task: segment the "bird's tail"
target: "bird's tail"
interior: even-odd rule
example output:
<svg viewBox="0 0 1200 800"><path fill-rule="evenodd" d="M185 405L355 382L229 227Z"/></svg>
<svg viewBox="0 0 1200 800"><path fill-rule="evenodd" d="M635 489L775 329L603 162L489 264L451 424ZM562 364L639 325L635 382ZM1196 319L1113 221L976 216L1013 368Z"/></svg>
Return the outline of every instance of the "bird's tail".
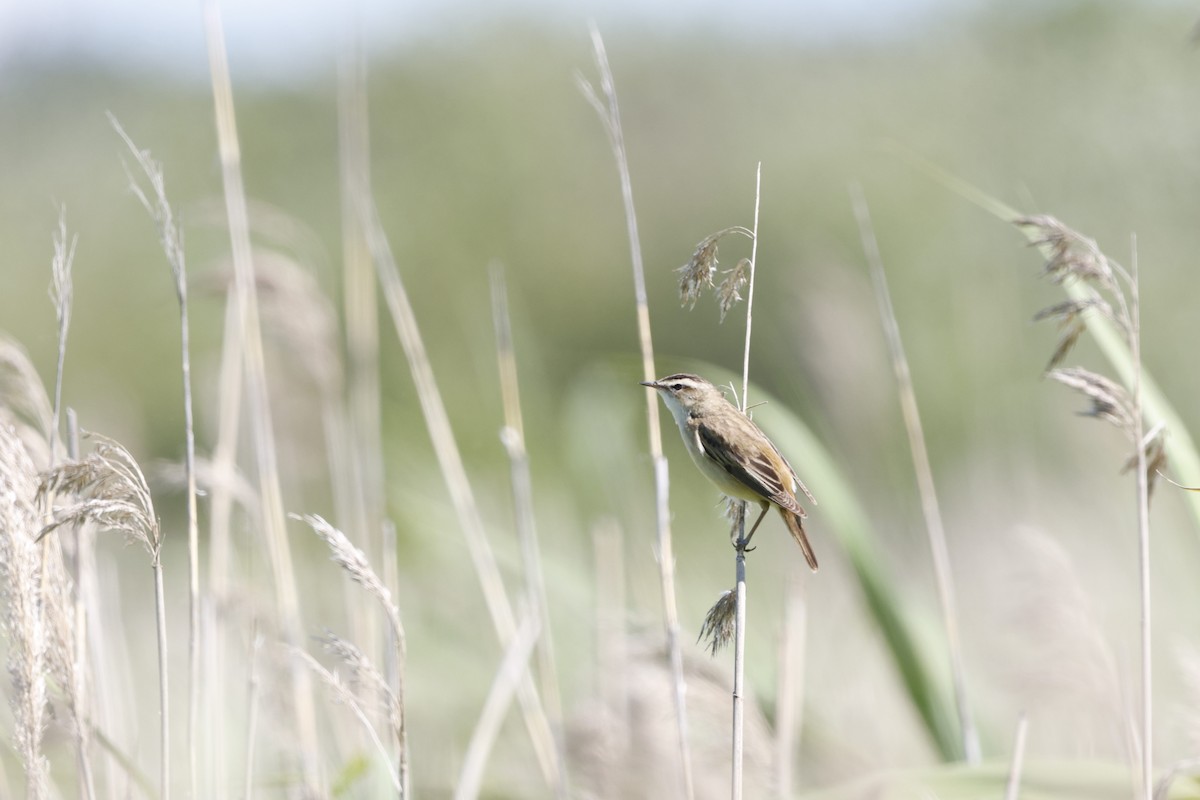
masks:
<svg viewBox="0 0 1200 800"><path fill-rule="evenodd" d="M818 563L815 555L802 524L802 518L798 515L781 507L779 510L791 534L800 547L809 566L814 573L818 570Z"/></svg>

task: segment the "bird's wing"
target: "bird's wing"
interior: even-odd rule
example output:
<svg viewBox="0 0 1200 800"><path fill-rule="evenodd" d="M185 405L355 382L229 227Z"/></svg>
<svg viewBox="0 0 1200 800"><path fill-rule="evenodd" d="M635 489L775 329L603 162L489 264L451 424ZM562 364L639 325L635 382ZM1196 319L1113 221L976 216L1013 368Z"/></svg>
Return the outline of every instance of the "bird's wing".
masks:
<svg viewBox="0 0 1200 800"><path fill-rule="evenodd" d="M788 483L794 477L786 463L765 437L754 428L754 438L767 442L767 448L757 447L753 453L748 453L712 427L701 420L696 427L700 443L709 457L737 481L779 506L801 517L807 516L799 505Z"/></svg>
<svg viewBox="0 0 1200 800"><path fill-rule="evenodd" d="M776 453L787 467L794 482L794 486L807 497L809 501L816 505L817 501L811 492L797 475L794 469L784 456L775 448Z"/></svg>

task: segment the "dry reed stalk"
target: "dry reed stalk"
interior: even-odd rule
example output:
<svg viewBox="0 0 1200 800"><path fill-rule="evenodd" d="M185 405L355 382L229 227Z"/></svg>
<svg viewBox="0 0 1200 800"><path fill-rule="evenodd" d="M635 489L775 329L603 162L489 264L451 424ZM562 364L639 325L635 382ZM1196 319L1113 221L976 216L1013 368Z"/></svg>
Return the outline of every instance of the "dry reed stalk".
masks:
<svg viewBox="0 0 1200 800"><path fill-rule="evenodd" d="M673 684L684 795L687 800L692 800L695 794L687 718L686 686L680 637L674 572L675 568L670 523L668 463L662 451L661 430L657 397L653 390L646 389L649 450L654 470L656 493L656 550L663 606L667 653ZM598 115L606 132L619 174L633 274L643 381L656 379L649 312L642 256L629 169L615 85L602 37L593 22L590 33L600 82L599 92L581 75L576 76L579 87Z"/></svg>
<svg viewBox="0 0 1200 800"><path fill-rule="evenodd" d="M151 157L150 152L138 148L111 112L108 120L126 145L149 185L150 193L144 192L135 176L126 170L131 189L155 224L161 245L172 273L180 313L181 357L185 427L185 464L189 584L188 693L189 698L186 747L188 755L188 783L191 798L197 796L197 748L200 693L200 591L194 422L191 380L187 273L182 227L167 200L163 167Z"/></svg>
<svg viewBox="0 0 1200 800"><path fill-rule="evenodd" d="M94 721L93 716L93 674L88 644L90 609L98 605L97 591L91 596L92 604L87 601L89 585L95 590L94 532L87 526L75 527L74 551L75 579L71 600L73 604L72 681L73 714L75 719L78 755L77 762L81 777L81 793L83 797L92 800L97 796L91 754ZM67 423L66 449L68 459L78 460L80 451L80 434L77 416L69 406L66 411Z"/></svg>
<svg viewBox="0 0 1200 800"><path fill-rule="evenodd" d="M339 63L338 124L339 175L341 182L341 220L343 240L343 292L350 434L348 438L350 451L349 470L358 489L355 529L362 532L366 551L374 552L377 544L371 539L382 529L385 509L379 362L379 324L374 269L366 236L367 223L362 217L364 198L371 197L366 56L360 38L354 37L353 42L347 46Z"/></svg>
<svg viewBox="0 0 1200 800"><path fill-rule="evenodd" d="M80 635L84 610L79 593L67 576L63 540L55 538L42 545L43 570L41 583L43 608L53 634L48 652L52 672L65 695L75 730L76 752L80 791L84 797L94 797L95 793L90 754L90 724L86 684L87 663L83 656L86 650ZM55 308L57 328L57 351L52 425L48 447L50 467L54 465L58 456L58 440L62 410L62 390L67 341L73 300L72 265L78 239L77 234L68 241L64 206L59 213L58 228L54 236L54 254L51 267L52 277L51 298ZM71 545L77 546L80 534L76 529Z"/></svg>
<svg viewBox="0 0 1200 800"><path fill-rule="evenodd" d="M48 634L41 602L42 553L38 541L39 524L37 471L15 428L0 423L0 578L0 598L3 602L0 623L8 639L8 669L13 688L10 698L15 726L15 743L26 777L26 798L40 800L49 796L49 763L42 751L42 739L47 722L47 660Z"/></svg>
<svg viewBox="0 0 1200 800"><path fill-rule="evenodd" d="M60 424L62 388L67 339L70 321L73 295L72 267L78 236L72 236L68 243L65 215L65 207L61 207L57 231L54 236L54 256L52 260L52 272L51 299L55 307L57 327L57 354L52 426L49 439L49 446L52 465L56 455Z"/></svg>
<svg viewBox="0 0 1200 800"><path fill-rule="evenodd" d="M374 570L363 552L352 544L344 533L317 515L291 515L295 519L305 522L329 547L332 560L340 566L353 581L361 586L378 602L389 622L391 633L395 643L394 657L396 666L397 680L394 690L382 677L372 682L380 685L388 699L385 705L388 720L396 745L401 797L411 797L411 785L405 709L405 671L407 652L406 638L399 610L389 589ZM370 666L370 660L359 657L362 653L355 648L355 657L346 661L354 663L360 672ZM351 651L342 649L343 654Z"/></svg>
<svg viewBox="0 0 1200 800"><path fill-rule="evenodd" d="M1013 754L1006 783L1005 800L1018 800L1020 791L1020 785L1023 769L1028 723L1027 713L1023 712L1019 716L1015 737Z"/></svg>
<svg viewBox="0 0 1200 800"><path fill-rule="evenodd" d="M45 472L38 488L38 496L49 505L57 496L73 496L74 503L64 508L52 509L52 521L42 528L38 536L43 537L64 525L94 524L105 529L124 532L131 540L140 543L150 557L154 580L159 678L160 722L160 796L165 800L170 798L170 752L169 675L167 667L167 648L166 613L161 554L162 536L149 489L141 469L129 451L113 440L93 434L97 444L85 459L63 463Z"/></svg>
<svg viewBox="0 0 1200 800"><path fill-rule="evenodd" d="M374 272L360 209L364 207L362 198L370 196L369 129L366 56L360 36L348 33L338 65L338 154L341 201L343 317L347 383L336 392L345 432L329 446L342 452L345 463L338 473L346 484L345 509L338 514L368 553L379 554L386 510L380 380L378 300ZM372 658L391 657L391 646L371 634L383 630L374 612L349 615L355 639L363 643Z"/></svg>
<svg viewBox="0 0 1200 800"><path fill-rule="evenodd" d="M115 664L117 657L126 655L126 649L104 644L111 641L128 642L118 625L105 625L101 620L102 603L101 582L96 554L97 532L92 525L75 526L76 636L76 659L80 666L81 689L80 694L81 716L87 719L87 728L90 739L102 744L112 758L129 774L137 771L131 760L110 743L105 743L101 729L112 731L127 715L117 716L113 709L133 707L132 692L120 685L120 677L129 675L128 663ZM67 457L75 462L81 459L80 432L77 416L72 408L67 407ZM115 770L107 769L104 774L106 782L102 796L115 796L117 791ZM154 793L152 783L138 772L137 779L151 797Z"/></svg>
<svg viewBox="0 0 1200 800"><path fill-rule="evenodd" d="M977 766L981 760L981 747L968 696L967 680L957 616L957 606L947 541L911 374L890 294L882 259L865 196L860 185L852 183L850 191L863 248L870 270L898 389L900 402L918 487L946 637L963 753L968 764Z"/></svg>
<svg viewBox="0 0 1200 800"><path fill-rule="evenodd" d="M382 546L383 572L382 579L384 586L393 597L397 594L399 585L397 539L396 527L391 520L384 519L381 542ZM392 687L402 703L405 699L401 689L403 678L401 658L402 646L399 634L389 625L387 645L385 651L385 673L388 686ZM403 652L406 652L406 644L403 644ZM406 761L401 764L407 766Z"/></svg>
<svg viewBox="0 0 1200 800"><path fill-rule="evenodd" d="M1143 799L1151 800L1153 793L1153 754L1151 568L1149 508L1150 487L1142 394L1142 370L1140 324L1139 278L1136 236L1131 241L1130 300L1130 347L1134 368L1133 388L1134 420L1133 438L1136 452L1136 498L1138 513L1138 548L1141 702L1140 730L1141 734L1141 786Z"/></svg>
<svg viewBox="0 0 1200 800"><path fill-rule="evenodd" d="M371 700L370 706L364 706L364 711L372 708L380 712L385 719L395 747L395 762L388 757L389 772L397 776L399 781L398 794L401 798L411 797L411 779L408 761L403 695L394 691L388 680L374 665L367 655L354 644L328 631L318 638L326 650L349 670L351 687L358 688L358 696ZM399 691L404 691L401 685Z"/></svg>
<svg viewBox="0 0 1200 800"><path fill-rule="evenodd" d="M1139 602L1139 710L1136 731L1139 772L1138 789L1143 800L1151 800L1153 792L1152 638L1149 503L1154 478L1166 465L1165 422L1164 403L1156 403L1162 422L1145 432L1147 379L1142 370L1140 334L1140 309L1136 239L1131 239L1132 263L1129 271L1103 253L1095 242L1050 216L1039 215L1012 220L1046 256L1042 275L1057 284L1072 288L1073 305L1060 304L1039 314L1039 318L1056 318L1069 332L1061 338L1046 375L1087 396L1091 406L1083 414L1108 421L1124 433L1134 450L1124 469L1136 468L1136 483ZM1119 383L1084 368L1058 368L1079 335L1070 329L1089 325L1085 313L1101 314L1123 338L1129 352L1128 391Z"/></svg>
<svg viewBox="0 0 1200 800"><path fill-rule="evenodd" d="M86 703L85 678L86 665L78 656L78 646L77 591L68 574L64 543L68 537L49 537L41 543L42 572L40 578L41 605L48 636L46 663L49 674L62 697L73 730L76 748L77 783L81 797L94 797L94 781L90 760L91 732Z"/></svg>
<svg viewBox="0 0 1200 800"><path fill-rule="evenodd" d="M445 409L412 306L402 281L374 203L365 212L369 220L368 237L379 279L397 334L405 353L441 473L449 491L493 625L502 647L507 648L516 632L516 622L492 548ZM527 728L544 777L550 786L559 786L562 767L554 743L553 732L531 675L527 674L518 688L518 696Z"/></svg>
<svg viewBox="0 0 1200 800"><path fill-rule="evenodd" d="M693 308L706 287L714 289L722 320L741 297L741 289L747 287L747 304L742 387L738 404L740 412L748 415L749 360L753 318L752 314L758 226L761 196L761 162L757 165L753 229L737 226L729 227L710 235L699 243L688 263L676 270L681 274L679 285L681 304ZM699 639L708 639L713 655L731 639L735 643L733 687L731 796L736 800L742 797L744 785L744 668L747 607L745 515L747 503L728 497L727 513L731 521L731 539L735 548L735 588L724 593L710 609L701 628ZM712 280L717 271L718 244L722 237L735 233L751 239L751 256L740 260L734 268L722 272L727 276L718 287Z"/></svg>
<svg viewBox="0 0 1200 800"><path fill-rule="evenodd" d="M506 649L467 748L454 796L455 800L475 800L479 793L487 761L515 692L524 676L528 674L530 657L539 636L540 618L536 612L531 612L523 619Z"/></svg>
<svg viewBox="0 0 1200 800"><path fill-rule="evenodd" d="M258 663L263 644L263 637L255 627L251 635L250 656L247 671L248 688L247 695L246 749L243 788L243 797L247 800L253 797L255 757L261 688L261 680L258 674Z"/></svg>
<svg viewBox="0 0 1200 800"><path fill-rule="evenodd" d="M218 142L234 268L241 349L239 361L244 359L246 390L263 508L262 527L273 574L276 604L281 618L281 628L286 641L296 647L304 636L294 567L286 529L261 336L247 209L231 84L218 0L205 2L205 24ZM307 790L315 792L323 784L311 683L308 672L293 664L289 671L291 694L301 751L300 760Z"/></svg>
<svg viewBox="0 0 1200 800"><path fill-rule="evenodd" d="M353 693L341 680L337 674L330 671L308 653L300 649L288 646L288 650L301 663L318 676L333 693L338 702L350 709L366 731L386 764L391 782L397 793L403 796L401 779L386 747L372 724L366 711Z"/></svg>
<svg viewBox="0 0 1200 800"><path fill-rule="evenodd" d="M746 503L742 500L737 518L737 538L735 544L735 602L736 606L733 702L733 760L731 798L741 800L743 794L744 730L744 680L745 640L747 619L746 548L744 533ZM761 161L756 167L756 186L753 228L751 232L751 252L746 279L748 285L741 407L742 414L748 413L749 369L753 303L761 191ZM734 292L723 293L722 319L726 308L725 297L737 298L737 275L733 280Z"/></svg>
<svg viewBox="0 0 1200 800"><path fill-rule="evenodd" d="M282 252L255 248L255 272L264 336L277 341L281 354L298 354L294 365L315 387L319 405L329 480L331 484L335 517L350 522L345 527L367 551L374 551L377 535L366 529L368 516L365 509L363 480L356 462L362 459L356 452L344 394L346 371L342 359L337 309L324 293L313 272ZM384 652L380 634L387 627L382 627L374 606L369 606L360 613L356 612L354 588L347 584L343 586L345 607L355 640L363 642L372 659L378 661ZM279 227L301 231L304 226L297 222ZM280 212L273 217L287 217Z"/></svg>
<svg viewBox="0 0 1200 800"><path fill-rule="evenodd" d="M541 692L555 736L556 746L562 759L563 747L563 713L548 601L533 508L532 481L528 454L526 450L519 390L519 382L503 268L497 263L491 268L491 283L498 366L505 421L500 438L509 457L516 524L524 568L528 608L539 617L541 633L537 640L538 673L541 680ZM564 769L558 792L564 798L567 794L568 778Z"/></svg>
<svg viewBox="0 0 1200 800"><path fill-rule="evenodd" d="M236 464L238 435L240 426L243 373L240 354L241 318L237 296L231 292L226 304L217 389L217 433L212 452L212 480L209 504L209 554L208 593L215 605L227 601L231 594L232 550L231 521L235 498L233 489L239 476ZM213 732L230 730L228 716L235 704L226 696L225 671L229 646L225 629L218 623L209 644L211 662L218 668L205 671L205 694L212 699L208 704L208 729ZM228 786L225 748L214 742L210 750L212 785L219 787ZM261 508L255 508L254 515L262 515Z"/></svg>

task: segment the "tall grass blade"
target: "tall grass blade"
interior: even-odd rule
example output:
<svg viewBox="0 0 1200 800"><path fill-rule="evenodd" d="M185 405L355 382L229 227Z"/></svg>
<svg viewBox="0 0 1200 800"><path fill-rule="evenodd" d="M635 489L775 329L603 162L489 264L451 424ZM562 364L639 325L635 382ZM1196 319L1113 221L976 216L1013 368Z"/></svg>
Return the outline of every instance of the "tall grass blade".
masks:
<svg viewBox="0 0 1200 800"><path fill-rule="evenodd" d="M855 183L850 189L864 249L869 266L898 386L902 410L924 515L947 642L963 749L967 763L974 765L981 761L980 743L968 696L967 681L957 618L957 607L948 547L911 374L889 290L882 260L865 197L860 186Z"/></svg>

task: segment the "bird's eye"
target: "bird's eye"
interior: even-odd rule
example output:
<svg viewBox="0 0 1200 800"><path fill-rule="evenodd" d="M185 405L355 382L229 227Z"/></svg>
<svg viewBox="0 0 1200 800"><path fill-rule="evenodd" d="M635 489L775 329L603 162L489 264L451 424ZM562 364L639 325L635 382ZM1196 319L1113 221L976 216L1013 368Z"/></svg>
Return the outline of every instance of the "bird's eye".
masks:
<svg viewBox="0 0 1200 800"><path fill-rule="evenodd" d="M671 386L672 391L678 391L682 389L684 385L680 383L676 383Z"/></svg>

